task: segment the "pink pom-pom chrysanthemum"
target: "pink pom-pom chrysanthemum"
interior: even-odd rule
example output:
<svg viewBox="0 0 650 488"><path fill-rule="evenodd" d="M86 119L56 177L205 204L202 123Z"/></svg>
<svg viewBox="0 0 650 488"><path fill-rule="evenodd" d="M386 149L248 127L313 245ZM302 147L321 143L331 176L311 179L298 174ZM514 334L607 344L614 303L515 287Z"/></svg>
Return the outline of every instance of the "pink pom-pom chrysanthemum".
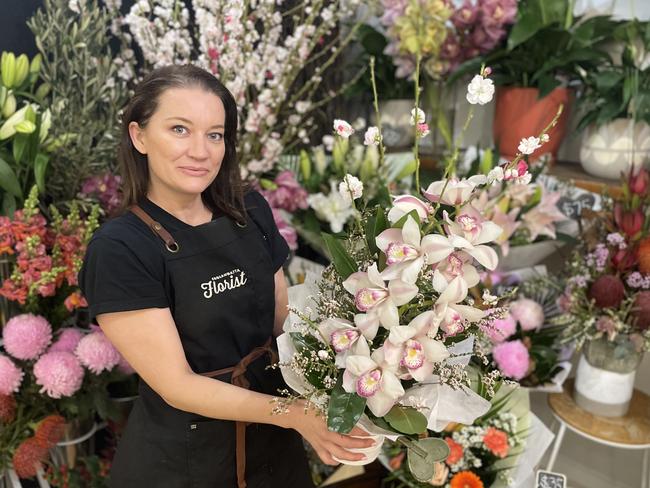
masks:
<svg viewBox="0 0 650 488"><path fill-rule="evenodd" d="M110 342L103 332L99 331L95 331L82 338L76 348L75 353L81 364L97 375L104 371L111 371L120 361L121 357L119 353Z"/></svg>
<svg viewBox="0 0 650 488"><path fill-rule="evenodd" d="M509 313L502 319L495 319L491 324L483 327L487 334L494 343L498 343L502 342L511 336L516 332L516 321Z"/></svg>
<svg viewBox="0 0 650 488"><path fill-rule="evenodd" d="M80 330L75 328L69 327L61 330L58 338L54 344L49 348L48 352L60 351L64 351L74 353L75 350L78 344L84 335Z"/></svg>
<svg viewBox="0 0 650 488"><path fill-rule="evenodd" d="M510 312L514 318L518 321L523 330L527 331L532 330L538 330L543 325L545 317L543 307L538 303L533 300L526 298L521 298L511 304L510 308Z"/></svg>
<svg viewBox="0 0 650 488"><path fill-rule="evenodd" d="M528 350L521 340L515 340L514 341L504 342L495 346L492 352L494 359L499 369L504 376L517 380L520 380L525 377L528 371L530 362Z"/></svg>
<svg viewBox="0 0 650 488"><path fill-rule="evenodd" d="M83 368L74 354L66 351L56 351L46 353L38 360L34 366L34 375L36 378L36 383L42 386L41 393L45 393L52 398L58 398L71 396L78 391L82 384L84 373Z"/></svg>
<svg viewBox="0 0 650 488"><path fill-rule="evenodd" d="M24 374L22 370L14 364L10 358L4 355L0 354L0 395L10 395L19 390Z"/></svg>
<svg viewBox="0 0 650 488"><path fill-rule="evenodd" d="M34 360L45 351L52 339L52 332L51 325L44 317L31 314L21 314L9 320L3 328L3 342L5 350L12 356L18 359L25 360Z"/></svg>

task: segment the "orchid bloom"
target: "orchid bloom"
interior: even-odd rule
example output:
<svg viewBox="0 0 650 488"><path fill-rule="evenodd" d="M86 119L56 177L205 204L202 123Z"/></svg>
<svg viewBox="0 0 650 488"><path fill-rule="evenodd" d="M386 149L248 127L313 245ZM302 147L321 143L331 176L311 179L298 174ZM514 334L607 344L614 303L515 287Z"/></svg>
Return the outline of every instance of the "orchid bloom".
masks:
<svg viewBox="0 0 650 488"><path fill-rule="evenodd" d="M383 347L376 350L370 355L352 355L347 357L342 386L347 393L355 393L362 397L367 399L367 405L373 414L378 417L382 417L387 414L397 401L404 394L404 390L395 373L395 367L385 361Z"/></svg>
<svg viewBox="0 0 650 488"><path fill-rule="evenodd" d="M385 254L387 267L381 274L382 278L389 280L399 278L408 283L415 283L422 268L433 256L428 253L436 248L429 248L432 241L432 235L421 237L419 224L409 215L402 228L389 228L380 233L376 238L377 247Z"/></svg>
<svg viewBox="0 0 650 488"><path fill-rule="evenodd" d="M423 381L432 375L435 364L443 361L448 358L450 354L442 341L435 340L438 329L435 313L430 310L417 316L406 326L398 326L391 329L388 340L384 345L386 360L390 363L397 364L407 372L401 378L406 379L414 379L418 381Z"/></svg>
<svg viewBox="0 0 650 488"><path fill-rule="evenodd" d="M396 222L404 216L414 210L419 214L420 221L425 221L433 211L431 204L411 195L401 195L394 198L393 205L389 211L387 216L389 221L392 223Z"/></svg>
<svg viewBox="0 0 650 488"><path fill-rule="evenodd" d="M461 332L465 329L468 322L476 322L485 316L485 312L470 306L459 304L467 296L467 290L461 278L457 276L448 286L436 302L434 309L436 322L443 331L446 336L453 336Z"/></svg>
<svg viewBox="0 0 650 488"><path fill-rule="evenodd" d="M355 302L357 309L364 313L355 315L355 324L360 328L367 339L372 340L377 332L379 323L387 329L399 325L399 315L397 307L407 303L416 296L419 290L417 286L398 279L390 280L387 286L377 268L377 264L373 263L365 272L357 272L350 275L343 283L344 288L355 297Z"/></svg>
<svg viewBox="0 0 650 488"><path fill-rule="evenodd" d="M431 183L423 195L432 202L440 202L449 205L460 205L468 201L476 186L487 183L487 179L485 175L474 175L467 179L458 180L457 178L452 178L448 180L442 180Z"/></svg>
<svg viewBox="0 0 650 488"><path fill-rule="evenodd" d="M336 354L335 363L340 368L344 368L347 357L351 355L369 355L370 353L368 344L361 331L348 321L344 319L336 318L328 318L319 324L318 329L323 338L332 348Z"/></svg>
<svg viewBox="0 0 650 488"><path fill-rule="evenodd" d="M530 232L530 239L532 243L541 235L545 235L553 239L556 239L555 226L555 222L566 220L565 216L558 208L556 204L561 196L559 192L543 192L540 203L524 214L522 218L524 227Z"/></svg>

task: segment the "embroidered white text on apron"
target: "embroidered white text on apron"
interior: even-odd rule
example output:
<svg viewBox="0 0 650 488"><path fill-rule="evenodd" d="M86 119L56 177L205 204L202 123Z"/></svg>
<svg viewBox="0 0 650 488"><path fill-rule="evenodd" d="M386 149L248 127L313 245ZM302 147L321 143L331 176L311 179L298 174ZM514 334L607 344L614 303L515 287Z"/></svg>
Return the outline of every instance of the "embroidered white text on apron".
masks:
<svg viewBox="0 0 650 488"><path fill-rule="evenodd" d="M208 299L227 290L230 290L244 286L248 280L244 271L237 268L217 276L213 277L208 281L201 284L201 289L204 290L203 296Z"/></svg>

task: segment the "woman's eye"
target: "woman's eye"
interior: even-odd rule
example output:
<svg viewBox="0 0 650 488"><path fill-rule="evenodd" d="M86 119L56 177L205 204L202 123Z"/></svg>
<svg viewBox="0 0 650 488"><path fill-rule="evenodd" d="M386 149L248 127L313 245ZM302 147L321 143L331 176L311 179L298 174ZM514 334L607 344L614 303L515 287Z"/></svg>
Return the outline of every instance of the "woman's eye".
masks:
<svg viewBox="0 0 650 488"><path fill-rule="evenodd" d="M187 131L187 130L184 126L178 125L176 127L175 125L172 129L175 133L181 135L186 133Z"/></svg>
<svg viewBox="0 0 650 488"><path fill-rule="evenodd" d="M207 136L212 140L215 141L219 141L223 140L223 134L218 132L214 132L216 133L211 133Z"/></svg>

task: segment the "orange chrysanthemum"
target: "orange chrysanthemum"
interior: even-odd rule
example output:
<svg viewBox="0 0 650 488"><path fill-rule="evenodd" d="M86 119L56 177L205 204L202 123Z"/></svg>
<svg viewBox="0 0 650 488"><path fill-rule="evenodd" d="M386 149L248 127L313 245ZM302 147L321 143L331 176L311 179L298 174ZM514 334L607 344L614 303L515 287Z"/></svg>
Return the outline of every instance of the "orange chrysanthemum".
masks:
<svg viewBox="0 0 650 488"><path fill-rule="evenodd" d="M36 430L34 436L42 447L48 449L54 446L58 442L60 441L63 436L65 427L65 419L59 415L49 415L41 421Z"/></svg>
<svg viewBox="0 0 650 488"><path fill-rule="evenodd" d="M484 488L484 485L480 478L474 473L470 471L461 471L454 475L450 482L451 488Z"/></svg>
<svg viewBox="0 0 650 488"><path fill-rule="evenodd" d="M450 436L444 439L450 449L450 453L446 459L446 463L451 466L459 462L463 457L463 450L462 446L454 441Z"/></svg>
<svg viewBox="0 0 650 488"><path fill-rule="evenodd" d="M483 441L488 450L498 457L503 458L507 455L509 450L508 437L505 432L493 427L488 428L484 437Z"/></svg>

